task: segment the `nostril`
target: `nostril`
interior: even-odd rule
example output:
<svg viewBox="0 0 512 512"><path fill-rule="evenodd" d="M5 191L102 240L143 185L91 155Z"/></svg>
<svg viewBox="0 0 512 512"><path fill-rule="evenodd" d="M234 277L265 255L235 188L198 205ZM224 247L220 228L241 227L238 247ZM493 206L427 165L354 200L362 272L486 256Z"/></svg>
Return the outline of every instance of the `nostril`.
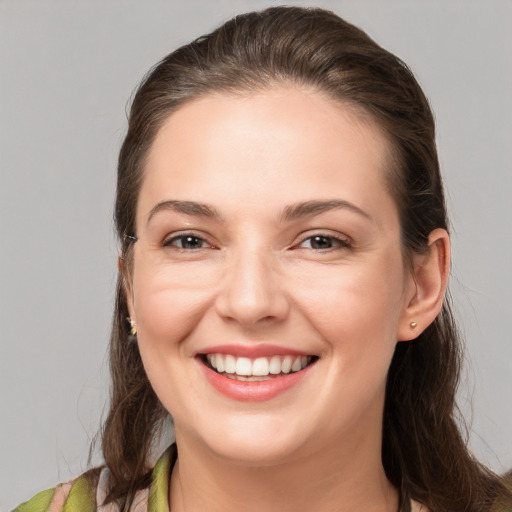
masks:
<svg viewBox="0 0 512 512"><path fill-rule="evenodd" d="M232 294L218 298L216 306L216 310L219 315L226 320L235 322L245 326L250 326L268 324L281 321L287 317L289 310L287 299L278 293L275 293L265 297L261 296L252 296L236 294Z"/></svg>
<svg viewBox="0 0 512 512"><path fill-rule="evenodd" d="M264 254L264 249L252 246L236 252L233 256L229 270L222 283L216 298L216 311L224 320L233 321L245 326L252 326L263 323L267 324L278 321L287 316L289 308L288 300L282 292L278 275L273 267L268 255Z"/></svg>

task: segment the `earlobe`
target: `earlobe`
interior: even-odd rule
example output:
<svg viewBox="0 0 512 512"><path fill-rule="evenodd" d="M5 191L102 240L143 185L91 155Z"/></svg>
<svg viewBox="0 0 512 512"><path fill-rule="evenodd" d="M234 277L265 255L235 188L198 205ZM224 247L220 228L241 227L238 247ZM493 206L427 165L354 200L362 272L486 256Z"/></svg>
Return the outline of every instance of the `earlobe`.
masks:
<svg viewBox="0 0 512 512"><path fill-rule="evenodd" d="M450 269L450 237L445 229L436 229L430 234L429 239L428 252L414 256L411 277L410 290L405 300L404 310L398 326L397 341L406 341L414 339L433 322L441 310L446 292Z"/></svg>

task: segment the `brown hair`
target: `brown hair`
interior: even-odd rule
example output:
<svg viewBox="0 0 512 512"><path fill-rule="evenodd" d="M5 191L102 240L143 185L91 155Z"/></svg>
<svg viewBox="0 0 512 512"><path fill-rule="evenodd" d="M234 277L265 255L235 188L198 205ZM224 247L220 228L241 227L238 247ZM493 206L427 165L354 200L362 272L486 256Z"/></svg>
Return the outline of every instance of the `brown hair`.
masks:
<svg viewBox="0 0 512 512"><path fill-rule="evenodd" d="M325 10L293 7L277 7L235 17L208 35L180 48L163 59L143 80L132 103L127 134L119 155L115 218L123 258L129 266L130 242L125 236L135 234L135 214L148 151L160 127L170 114L186 102L211 92L250 92L281 83L289 83L322 91L334 99L354 105L381 126L389 136L398 166L390 174L390 186L400 212L403 250L405 257L426 250L429 233L436 228L449 228L435 143L434 120L428 102L413 75L402 61L376 44L363 31ZM476 461L469 452L457 426L455 398L461 362L460 344L447 297L440 316L414 341L398 343L388 375L383 426L382 460L388 478L403 494L424 503L432 511L489 511L501 500L512 499L500 479ZM110 410L103 429L102 446L105 461L111 475L111 499L127 505L135 491L148 484L148 458L153 441L168 414L158 400L146 376L136 343L130 343L127 304L120 274L118 282L110 351L112 386Z"/></svg>

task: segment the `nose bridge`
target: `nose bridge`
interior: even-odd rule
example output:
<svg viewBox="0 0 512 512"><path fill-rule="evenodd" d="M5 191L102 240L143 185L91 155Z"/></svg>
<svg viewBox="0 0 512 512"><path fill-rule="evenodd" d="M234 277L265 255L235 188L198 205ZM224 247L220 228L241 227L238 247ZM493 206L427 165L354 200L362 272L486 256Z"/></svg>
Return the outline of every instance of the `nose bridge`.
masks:
<svg viewBox="0 0 512 512"><path fill-rule="evenodd" d="M281 282L276 259L269 249L253 244L238 249L233 252L218 299L218 311L222 316L232 318L242 324L252 325L262 320L283 319L289 309L286 298L281 287Z"/></svg>

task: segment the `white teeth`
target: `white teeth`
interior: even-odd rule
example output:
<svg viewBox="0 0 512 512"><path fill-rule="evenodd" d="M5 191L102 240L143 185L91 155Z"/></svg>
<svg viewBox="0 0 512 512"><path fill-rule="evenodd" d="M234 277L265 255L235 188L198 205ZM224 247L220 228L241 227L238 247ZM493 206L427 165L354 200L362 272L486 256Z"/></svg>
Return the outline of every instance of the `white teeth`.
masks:
<svg viewBox="0 0 512 512"><path fill-rule="evenodd" d="M215 357L215 364L214 366L216 367L217 371L221 373L225 371L224 359L221 354L217 354L213 357Z"/></svg>
<svg viewBox="0 0 512 512"><path fill-rule="evenodd" d="M291 371L294 372L300 371L302 368L301 362L301 358L299 357L297 357L293 362L292 366L291 367Z"/></svg>
<svg viewBox="0 0 512 512"><path fill-rule="evenodd" d="M244 381L248 381L252 382L259 381L264 381L269 379L269 377L267 376L242 376L235 374L225 374L223 375L233 380Z"/></svg>
<svg viewBox="0 0 512 512"><path fill-rule="evenodd" d="M292 366L292 360L291 356L285 356L281 366L281 371L284 373L290 373Z"/></svg>
<svg viewBox="0 0 512 512"><path fill-rule="evenodd" d="M246 357L238 357L228 354L207 354L206 358L209 364L219 373L224 373L231 377L235 376L245 377L249 377L253 380L263 380L261 379L252 379L252 377L267 377L269 375L287 374L291 372L297 372L305 368L311 361L311 356L283 356L261 357L253 360Z"/></svg>
<svg viewBox="0 0 512 512"><path fill-rule="evenodd" d="M267 359L268 358L262 357L253 361L252 366L252 375L257 376L267 376L269 373L269 363Z"/></svg>
<svg viewBox="0 0 512 512"><path fill-rule="evenodd" d="M250 359L248 358L243 357L239 357L236 361L236 368L235 372L237 375L248 376L252 375L252 363Z"/></svg>
<svg viewBox="0 0 512 512"><path fill-rule="evenodd" d="M226 355L224 361L224 371L227 373L236 373L236 360L234 356L230 355ZM217 355L222 357L222 354L217 354Z"/></svg>
<svg viewBox="0 0 512 512"><path fill-rule="evenodd" d="M270 359L269 368L269 373L272 374L277 374L281 373L281 358L278 356L274 356Z"/></svg>

